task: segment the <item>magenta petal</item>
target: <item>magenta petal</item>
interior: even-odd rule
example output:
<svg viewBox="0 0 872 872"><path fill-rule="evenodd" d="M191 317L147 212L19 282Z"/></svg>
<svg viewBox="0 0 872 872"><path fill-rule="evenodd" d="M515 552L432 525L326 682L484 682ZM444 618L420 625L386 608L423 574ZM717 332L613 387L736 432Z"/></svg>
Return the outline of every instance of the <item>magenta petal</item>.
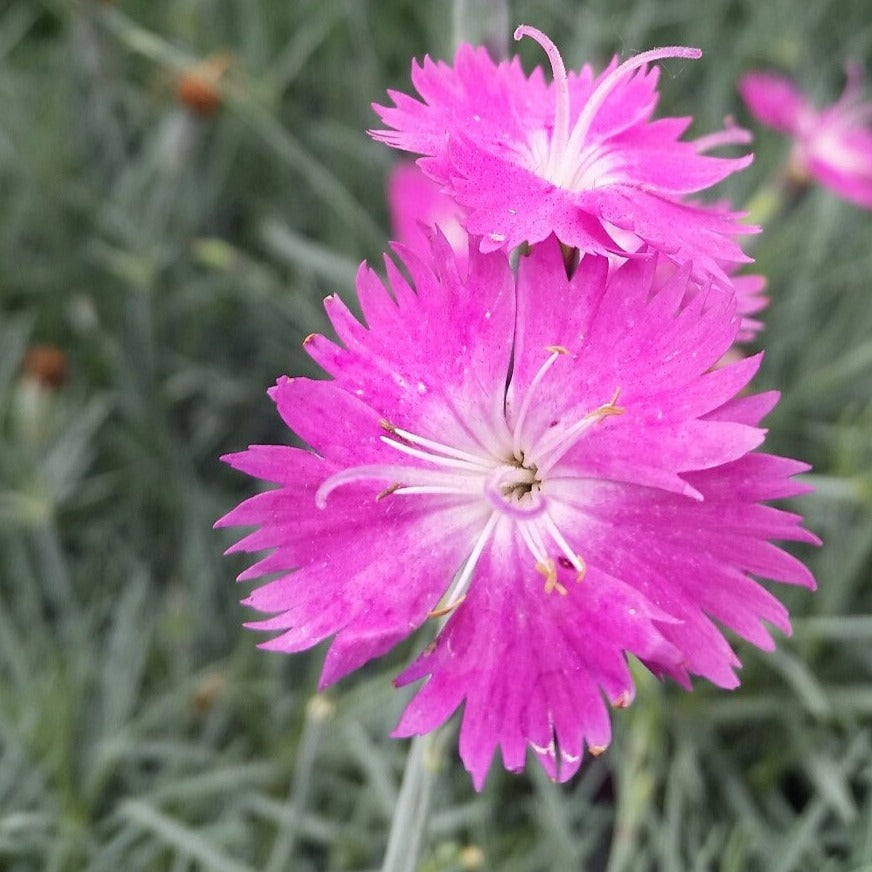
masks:
<svg viewBox="0 0 872 872"><path fill-rule="evenodd" d="M468 239L463 227L463 212L459 205L448 195L442 192L437 184L425 176L416 164L404 163L396 166L389 176L387 186L387 201L396 240L422 257L429 257L432 233L427 228L438 228L445 236L457 257L460 271L465 274L468 257Z"/></svg>
<svg viewBox="0 0 872 872"><path fill-rule="evenodd" d="M591 137L600 140L616 137L625 132L644 130L659 100L657 88L659 80L659 69L655 67L637 71L625 80L622 85L609 93L591 125ZM574 107L583 107L592 92L619 64L619 57L614 57L610 63L596 79L588 92L584 93L571 89L571 102ZM682 119L665 119L669 122L676 121L678 127L670 129L669 136L678 137L687 128L688 122Z"/></svg>
<svg viewBox="0 0 872 872"><path fill-rule="evenodd" d="M554 234L564 243L588 253L602 254L620 250L595 216L577 208L573 194L560 188L504 157L487 153L469 141L459 140L452 143L447 152L452 164L451 191L466 213L465 225L470 235L481 236L481 251L510 250L526 242L537 243Z"/></svg>
<svg viewBox="0 0 872 872"><path fill-rule="evenodd" d="M679 653L666 643L654 621L664 616L648 600L617 580L592 571L565 596L542 594L542 578L533 570L522 548L505 529L482 560L480 579L431 648L397 680L401 685L429 674L426 682L407 708L394 735L405 736L432 729L464 701L460 753L477 789L481 789L495 749L501 747L508 768L523 769L526 749L531 748L553 778L564 781L577 770L586 745L600 751L612 738L606 701L623 705L633 697L633 685L623 651L676 663ZM519 580L516 566L529 567ZM586 629L596 626L595 637Z"/></svg>
<svg viewBox="0 0 872 872"><path fill-rule="evenodd" d="M806 98L788 78L772 73L752 72L744 75L739 83L739 93L753 115L764 124L785 133L796 133L804 116L812 109Z"/></svg>
<svg viewBox="0 0 872 872"><path fill-rule="evenodd" d="M455 510L417 511L406 517L394 515L379 504L372 510L361 509L358 525L345 525L332 536L324 529L317 540L310 540L308 554L301 552L302 565L295 571L255 589L243 603L257 610L276 613L273 617L249 623L250 628L281 633L261 646L267 649L286 652L304 650L338 633L326 659L321 685L332 683L371 658L382 654L424 622L471 547L464 514L458 524ZM404 567L401 577L385 577L384 567L399 559ZM374 539L370 529L384 523L384 518L390 518L389 531Z"/></svg>
<svg viewBox="0 0 872 872"><path fill-rule="evenodd" d="M865 208L872 209L872 134L864 137L844 137L841 145L842 151L831 150L820 155L810 157L808 167L810 174L820 182L845 199Z"/></svg>
<svg viewBox="0 0 872 872"><path fill-rule="evenodd" d="M749 155L739 158L720 158L701 155L692 143L671 143L667 146L652 145L638 139L622 155L623 171L628 177L643 180L645 185L663 194L681 194L690 193L710 187L752 163L753 156Z"/></svg>
<svg viewBox="0 0 872 872"><path fill-rule="evenodd" d="M284 422L316 451L341 465L349 465L375 459L385 454L384 447L379 440L382 431L379 425L380 417L372 408L342 388L335 382L282 377L269 392Z"/></svg>
<svg viewBox="0 0 872 872"><path fill-rule="evenodd" d="M749 260L734 239L739 235L756 232L757 228L742 224L741 215L672 200L624 185L613 185L606 188L588 191L579 195L580 208L597 213L605 220L624 230L631 232L652 248L663 253L677 264L692 263L695 275L703 279L709 275L724 283L730 282L723 265L743 263Z"/></svg>
<svg viewBox="0 0 872 872"><path fill-rule="evenodd" d="M393 130L370 131L373 138L400 149L424 155L438 155L444 148L449 130L474 127L481 138L488 142L499 142L519 136L519 124L532 116L542 124L541 106L545 105L544 85L539 71L526 79L517 57L510 63L495 64L484 48L462 44L458 49L452 66L425 58L422 64L412 63L411 81L422 98L423 103L396 91L388 92L395 107L372 106L383 122Z"/></svg>

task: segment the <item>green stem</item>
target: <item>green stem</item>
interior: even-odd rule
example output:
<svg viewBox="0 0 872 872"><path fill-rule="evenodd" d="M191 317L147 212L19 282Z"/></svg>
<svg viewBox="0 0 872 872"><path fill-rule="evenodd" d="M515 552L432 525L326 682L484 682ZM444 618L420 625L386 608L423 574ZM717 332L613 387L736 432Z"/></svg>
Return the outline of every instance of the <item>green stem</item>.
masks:
<svg viewBox="0 0 872 872"><path fill-rule="evenodd" d="M638 866L641 833L653 796L656 780L653 764L656 749L662 742L657 700L638 698L630 716L630 725L622 755L617 771L615 821L607 872L629 872ZM648 682L643 678L643 685Z"/></svg>
<svg viewBox="0 0 872 872"><path fill-rule="evenodd" d="M297 755L296 765L285 810L284 820L277 835L264 872L280 872L291 867L291 862L296 846L300 819L304 812L313 778L315 765L325 722L332 716L333 706L324 696L315 696L309 702L306 709L306 717Z"/></svg>
<svg viewBox="0 0 872 872"><path fill-rule="evenodd" d="M429 816L438 765L438 743L433 733L413 738L411 743L399 796L397 801L381 872L416 872L420 867L419 860Z"/></svg>
<svg viewBox="0 0 872 872"><path fill-rule="evenodd" d="M798 205L807 189L807 185L801 182L790 170L789 165L780 168L752 194L746 204L747 222L765 227L777 217ZM746 244L746 248L752 246Z"/></svg>

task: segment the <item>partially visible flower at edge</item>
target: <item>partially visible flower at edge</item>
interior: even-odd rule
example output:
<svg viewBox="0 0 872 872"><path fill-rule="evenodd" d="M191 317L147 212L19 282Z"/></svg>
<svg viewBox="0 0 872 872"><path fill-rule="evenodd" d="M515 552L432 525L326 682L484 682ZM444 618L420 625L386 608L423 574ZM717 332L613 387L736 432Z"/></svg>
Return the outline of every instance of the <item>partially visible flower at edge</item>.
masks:
<svg viewBox="0 0 872 872"><path fill-rule="evenodd" d="M438 185L427 177L414 163L402 162L393 167L388 177L386 187L386 197L394 239L420 256L429 257L433 229L437 228L446 237L457 259L461 274L465 274L468 257L468 238L462 223L462 210L450 196L441 192Z"/></svg>
<svg viewBox="0 0 872 872"><path fill-rule="evenodd" d="M260 445L225 458L233 467L279 487L252 497L216 523L257 527L230 551L273 550L240 576L240 581L279 575L251 592L244 603L271 616L248 626L279 634L261 647L282 652L302 651L332 637L319 683L329 685L437 618L436 637L396 681L399 686L425 678L393 734L407 736L433 731L463 705L459 753L479 790L498 746L507 769L522 770L530 748L551 777L563 781L577 772L585 749L599 755L612 738L608 707L626 707L635 694L626 654L689 689L692 674L732 689L739 661L714 620L765 650L775 646L764 621L789 634L788 611L751 576L814 588L808 569L769 540L817 541L796 515L760 503L809 490L791 477L807 465L755 451L765 436L758 422L777 402L776 392L738 397L759 366L760 354L716 370L712 368L733 343L739 324L732 293L716 290L687 299L687 269L652 291L658 257L639 255L611 274L606 258L586 256L568 279L560 245L553 237L520 259L516 279L504 254L471 251L466 279L462 279L447 241L437 235L429 258L401 253L412 282L387 258L387 287L364 264L356 284L365 326L334 296L325 305L341 345L315 334L304 347L332 379L282 378L270 392L285 423L312 448Z"/></svg>
<svg viewBox="0 0 872 872"><path fill-rule="evenodd" d="M549 38L533 27L518 27L515 37L531 36L543 47L551 63L553 82L546 84L540 67L526 77L517 58L496 65L484 48L460 45L452 66L425 58L422 65L412 64L412 81L422 100L390 90L394 106L373 106L388 129L370 131L374 138L396 148L421 155L419 164L425 173L462 206L467 232L481 237L480 250L513 249L522 244L542 241L553 233L568 247L595 254L627 254L644 244L664 254L679 266L690 263L697 276L728 282L723 265L748 262L735 238L758 229L741 223L742 214L691 202L686 196L705 190L748 164L753 157L719 158L703 153L720 146L748 143L748 133L735 127L694 140L679 140L692 121L688 118L651 119L658 100L658 69L648 65L666 58L699 58L699 49L672 47L651 50L619 64L616 59L597 77L588 64L577 74L566 72L562 58ZM636 241L627 249L619 239L628 233Z"/></svg>
<svg viewBox="0 0 872 872"><path fill-rule="evenodd" d="M792 179L803 184L814 179L843 198L868 209L872 209L872 102L862 100L864 75L861 66L853 64L846 66L846 86L841 96L833 105L818 111L790 78L771 72L754 71L743 76L738 86L740 94L752 115L763 124L790 136L793 142L788 169Z"/></svg>
<svg viewBox="0 0 872 872"><path fill-rule="evenodd" d="M769 300L764 293L767 287L767 281L765 277L759 274L731 275L731 281L736 295L737 313L742 316L741 326L736 337L737 343L751 342L763 328L763 322L753 316L757 314L768 305Z"/></svg>

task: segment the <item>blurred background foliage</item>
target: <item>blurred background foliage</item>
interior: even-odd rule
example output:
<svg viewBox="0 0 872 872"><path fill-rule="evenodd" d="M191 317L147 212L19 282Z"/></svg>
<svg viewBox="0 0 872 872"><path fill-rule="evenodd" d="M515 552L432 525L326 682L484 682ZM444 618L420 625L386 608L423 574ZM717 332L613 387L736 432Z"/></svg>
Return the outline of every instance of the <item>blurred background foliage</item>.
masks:
<svg viewBox="0 0 872 872"><path fill-rule="evenodd" d="M8 870L358 870L378 868L397 796L406 745L387 738L405 699L389 680L421 643L416 641L315 698L322 650L290 658L256 652L232 578L243 566L220 555L231 539L210 525L253 488L217 459L250 443L288 439L264 392L280 373L314 373L299 345L306 334L326 327L319 300L334 291L349 295L358 261L379 259L389 237L382 189L395 155L371 142L365 132L387 87L407 88L410 57L451 56L458 23L447 0L3 0L0 8L0 864ZM752 246L773 297L761 343L768 353L757 385L782 389L783 403L770 419L769 448L814 462L817 493L798 504L826 546L803 556L818 574L820 592L783 591L795 617L795 635L768 656L739 643L744 685L732 694L701 685L690 695L642 676L635 706L615 715L614 745L567 786L552 786L534 764L523 777L493 767L484 793L476 796L447 738L421 867L427 870L872 870L872 468L872 219L817 189L774 216ZM677 42L702 47L704 60L664 65L662 112L696 116L695 133L715 130L730 113L748 125L734 82L749 66L774 66L792 74L821 103L838 95L846 59L872 61L872 20L866 0L709 0L515 0L510 21L532 23L554 36L570 66ZM756 163L718 194L761 205L788 146L774 134L758 130ZM528 65L545 60L528 40L518 49Z"/></svg>

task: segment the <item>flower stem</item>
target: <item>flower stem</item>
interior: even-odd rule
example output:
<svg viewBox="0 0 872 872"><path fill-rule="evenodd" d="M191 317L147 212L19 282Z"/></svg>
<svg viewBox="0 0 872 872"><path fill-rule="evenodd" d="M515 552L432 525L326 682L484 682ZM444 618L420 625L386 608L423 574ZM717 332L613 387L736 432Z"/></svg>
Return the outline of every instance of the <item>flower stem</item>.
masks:
<svg viewBox="0 0 872 872"><path fill-rule="evenodd" d="M745 207L747 214L746 223L767 226L783 213L791 210L799 204L808 187L807 183L800 179L788 165L780 168L752 194ZM746 247L753 248L753 243L749 243Z"/></svg>
<svg viewBox="0 0 872 872"><path fill-rule="evenodd" d="M306 708L306 715L290 791L285 808L284 819L276 837L269 859L264 872L278 872L290 868L296 845L299 823L305 808L313 778L317 755L326 721L332 716L334 706L324 697L319 695L312 698Z"/></svg>
<svg viewBox="0 0 872 872"><path fill-rule="evenodd" d="M656 701L637 698L626 739L624 751L617 773L615 819L613 838L606 872L629 872L636 867L640 854L640 839L646 817L649 813L656 781L654 759L657 748L662 746L661 727ZM646 678L643 683L649 684Z"/></svg>
<svg viewBox="0 0 872 872"><path fill-rule="evenodd" d="M400 792L395 809L381 872L416 872L420 867L419 860L428 821L438 764L438 751L440 746L433 733L412 738Z"/></svg>

